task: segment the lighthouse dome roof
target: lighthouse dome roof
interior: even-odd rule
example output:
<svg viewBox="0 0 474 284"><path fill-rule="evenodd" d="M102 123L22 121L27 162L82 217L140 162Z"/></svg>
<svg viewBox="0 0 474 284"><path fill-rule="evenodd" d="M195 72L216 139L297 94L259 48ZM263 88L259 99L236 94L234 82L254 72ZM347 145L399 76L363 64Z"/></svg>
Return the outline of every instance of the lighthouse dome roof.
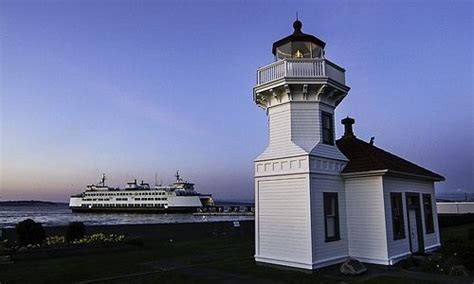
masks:
<svg viewBox="0 0 474 284"><path fill-rule="evenodd" d="M323 50L325 46L325 42L316 37L312 35L308 34L302 32L302 22L298 20L296 20L293 24L294 32L290 35L279 40L273 43L272 50L273 55L277 55L276 53L278 48L292 42L302 42L311 43L321 48Z"/></svg>

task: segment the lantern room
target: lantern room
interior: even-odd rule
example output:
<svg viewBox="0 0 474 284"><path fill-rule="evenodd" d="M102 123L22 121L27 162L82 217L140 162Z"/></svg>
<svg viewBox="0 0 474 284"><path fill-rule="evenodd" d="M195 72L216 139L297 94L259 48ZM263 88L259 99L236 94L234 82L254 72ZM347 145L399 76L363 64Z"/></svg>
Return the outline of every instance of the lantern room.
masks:
<svg viewBox="0 0 474 284"><path fill-rule="evenodd" d="M272 51L275 57L275 61L290 58L324 58L324 52L325 42L312 35L303 33L301 29L302 29L302 23L297 19L293 24L294 32L290 35L284 38L277 41L273 44Z"/></svg>

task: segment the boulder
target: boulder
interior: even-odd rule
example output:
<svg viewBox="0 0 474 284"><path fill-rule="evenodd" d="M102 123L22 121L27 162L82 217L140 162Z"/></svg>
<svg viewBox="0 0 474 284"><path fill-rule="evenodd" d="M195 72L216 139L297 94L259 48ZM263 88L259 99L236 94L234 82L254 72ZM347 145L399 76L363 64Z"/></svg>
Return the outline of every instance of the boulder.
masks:
<svg viewBox="0 0 474 284"><path fill-rule="evenodd" d="M359 275L367 271L367 268L359 261L353 258L349 258L341 265L340 270L340 272L346 275L350 275L354 276Z"/></svg>

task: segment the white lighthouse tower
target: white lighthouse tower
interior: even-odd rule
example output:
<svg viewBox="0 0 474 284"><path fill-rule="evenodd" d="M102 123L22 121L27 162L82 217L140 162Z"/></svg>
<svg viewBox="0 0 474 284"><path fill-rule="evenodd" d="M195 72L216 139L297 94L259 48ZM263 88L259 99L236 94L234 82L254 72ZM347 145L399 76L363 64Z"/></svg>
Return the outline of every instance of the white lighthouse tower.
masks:
<svg viewBox="0 0 474 284"><path fill-rule="evenodd" d="M334 114L335 108L347 94L350 88L345 84L345 70L325 58L325 43L316 37L302 32L302 23L297 20L293 23L294 33L274 43L272 50L276 61L257 70L257 83L253 90L254 100L257 105L265 110L268 117L269 137L268 147L255 161L256 243L255 258L257 262L289 266L306 269L312 269L338 262L348 256L344 184L340 173L347 161L346 157L335 147Z"/></svg>

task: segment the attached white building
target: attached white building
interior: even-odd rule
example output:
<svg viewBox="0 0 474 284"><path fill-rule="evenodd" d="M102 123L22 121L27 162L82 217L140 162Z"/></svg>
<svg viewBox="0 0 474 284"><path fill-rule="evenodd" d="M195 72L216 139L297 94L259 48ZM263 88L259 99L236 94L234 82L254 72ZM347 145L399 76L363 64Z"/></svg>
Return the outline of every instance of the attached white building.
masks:
<svg viewBox="0 0 474 284"><path fill-rule="evenodd" d="M313 269L341 262L350 256L365 262L390 265L412 253L433 250L440 246L434 191L434 182L444 180L443 176L438 175L356 138L352 130L353 119L347 118L342 121L345 126L345 134L340 140L335 141L334 124L335 108L347 94L350 88L345 85L345 70L324 57L325 43L316 37L303 33L301 21L295 21L293 34L274 43L272 51L275 56L275 62L257 70L257 84L254 88L254 102L267 111L269 129L269 143L267 148L255 161L256 243L255 260L259 262L309 269Z"/></svg>

